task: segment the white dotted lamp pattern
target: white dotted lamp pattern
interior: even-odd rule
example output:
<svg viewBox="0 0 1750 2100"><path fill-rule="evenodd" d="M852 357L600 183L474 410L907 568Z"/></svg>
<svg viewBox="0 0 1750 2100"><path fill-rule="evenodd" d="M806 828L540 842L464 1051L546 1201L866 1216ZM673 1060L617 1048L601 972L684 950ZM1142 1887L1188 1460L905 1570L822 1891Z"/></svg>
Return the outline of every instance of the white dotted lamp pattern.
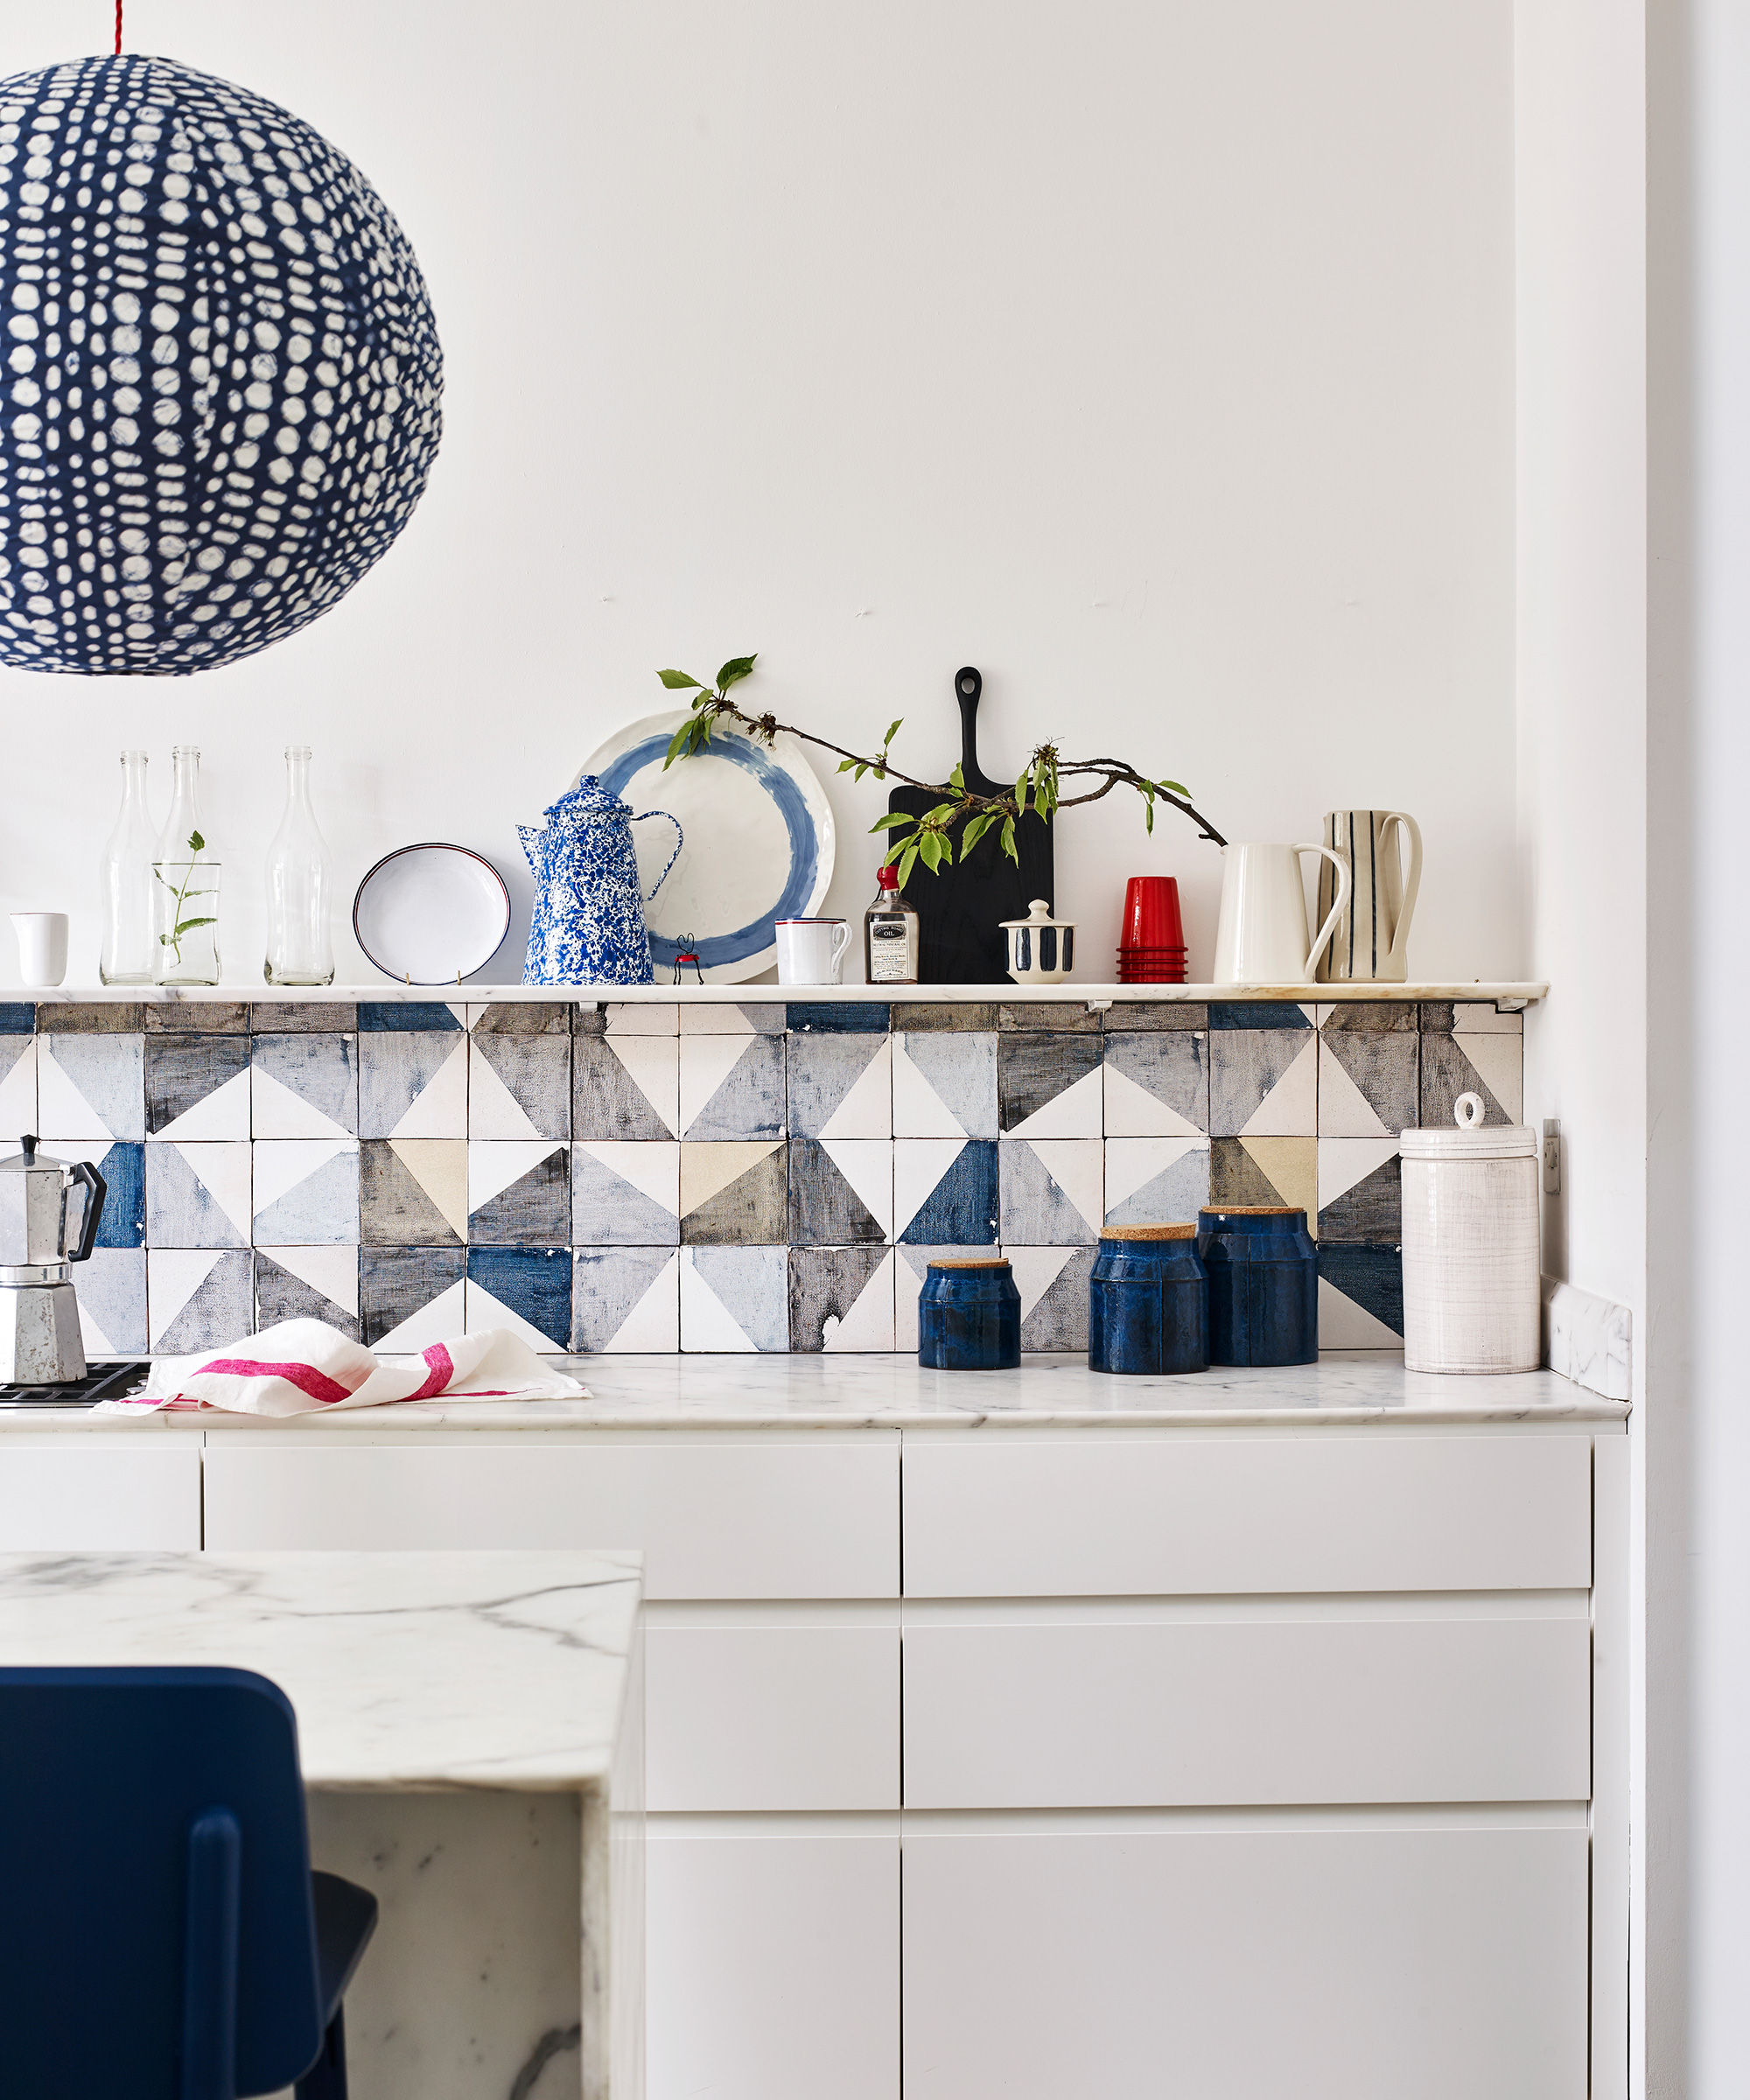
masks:
<svg viewBox="0 0 1750 2100"><path fill-rule="evenodd" d="M418 501L440 438L441 354L429 298L413 251L393 216L355 166L307 125L258 96L159 57L131 54L78 61L0 81L0 662L43 672L177 674L218 667L284 640L332 606L388 549Z"/></svg>

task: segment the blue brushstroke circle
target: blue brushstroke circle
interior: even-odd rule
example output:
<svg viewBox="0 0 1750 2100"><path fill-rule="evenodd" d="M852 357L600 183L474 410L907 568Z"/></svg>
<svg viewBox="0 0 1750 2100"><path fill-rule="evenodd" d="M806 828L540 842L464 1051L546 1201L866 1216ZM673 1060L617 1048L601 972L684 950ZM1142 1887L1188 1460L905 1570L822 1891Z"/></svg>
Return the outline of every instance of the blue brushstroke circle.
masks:
<svg viewBox="0 0 1750 2100"><path fill-rule="evenodd" d="M775 945L775 920L801 915L807 911L817 875L819 844L814 821L798 783L761 746L739 736L712 740L709 754L730 760L749 773L776 805L784 819L789 844L790 868L780 896L771 913L728 934L704 938L695 942L703 970L741 962ZM627 784L645 766L659 762L666 754L670 738L659 733L634 746L603 766L598 776L604 787L622 796ZM679 950L678 942L652 933L651 946L654 962L671 967Z"/></svg>

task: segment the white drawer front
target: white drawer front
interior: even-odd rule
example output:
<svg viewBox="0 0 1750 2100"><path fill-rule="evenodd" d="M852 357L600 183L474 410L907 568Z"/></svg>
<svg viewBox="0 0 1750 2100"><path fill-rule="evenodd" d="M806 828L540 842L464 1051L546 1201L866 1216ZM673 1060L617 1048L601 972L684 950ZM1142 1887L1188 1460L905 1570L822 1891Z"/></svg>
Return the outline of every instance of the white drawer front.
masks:
<svg viewBox="0 0 1750 2100"><path fill-rule="evenodd" d="M1590 1793L1589 1627L1579 1618L907 1627L903 1654L906 1805L914 1808L1116 1807L1228 1804L1582 1800Z"/></svg>
<svg viewBox="0 0 1750 2100"><path fill-rule="evenodd" d="M657 1820L650 1824L647 1847L648 2096L657 2100L900 2100L900 1846L899 1831L855 1836L693 1836Z"/></svg>
<svg viewBox="0 0 1750 2100"><path fill-rule="evenodd" d="M920 1597L1150 1595L1455 1589L1584 1588L1590 1584L1590 1445L1584 1437L1306 1438L1182 1441L1166 1434L1151 1441L1116 1435L1075 1442L908 1438L903 1462L906 1593Z"/></svg>
<svg viewBox="0 0 1750 2100"><path fill-rule="evenodd" d="M86 1438L60 1449L24 1448L0 1443L0 1551L64 1550L199 1550L202 1544L200 1452L194 1437L144 1448Z"/></svg>
<svg viewBox="0 0 1750 2100"><path fill-rule="evenodd" d="M1584 1829L1444 1829L961 1835L906 1830L904 1890L905 2100L1120 2100L1144 2095L1214 2100L1586 2100L1588 1836Z"/></svg>
<svg viewBox="0 0 1750 2100"><path fill-rule="evenodd" d="M900 1634L898 1626L806 1628L680 1628L655 1624L647 1629L648 1802L652 1810L873 1810L900 1807Z"/></svg>
<svg viewBox="0 0 1750 2100"><path fill-rule="evenodd" d="M577 1547L640 1549L646 1556L646 1594L652 1599L894 1598L898 1590L898 1446L892 1438L857 1445L780 1445L751 1437L746 1445L572 1445L528 1438L513 1445L264 1444L214 1436L206 1451L206 1544L212 1550Z"/></svg>

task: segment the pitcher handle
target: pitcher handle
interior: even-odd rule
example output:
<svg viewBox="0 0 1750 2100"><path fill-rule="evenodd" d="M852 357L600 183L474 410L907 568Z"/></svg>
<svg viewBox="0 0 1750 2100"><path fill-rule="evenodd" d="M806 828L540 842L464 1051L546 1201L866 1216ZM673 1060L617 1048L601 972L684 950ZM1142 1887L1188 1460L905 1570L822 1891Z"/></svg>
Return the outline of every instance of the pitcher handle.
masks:
<svg viewBox="0 0 1750 2100"><path fill-rule="evenodd" d="M668 862L643 900L648 903L652 900L672 869L684 843L684 833L678 821L670 813L658 809L650 809L638 814L630 820L634 822L654 816L662 816L676 826L677 836L676 844Z"/></svg>
<svg viewBox="0 0 1750 2100"><path fill-rule="evenodd" d="M1389 827L1398 824L1408 833L1410 852L1402 904L1388 957L1388 969L1392 976L1402 982L1407 970L1406 955L1407 935L1418 896L1422 864L1422 842L1418 825L1407 813L1392 811L1386 816L1382 829L1382 840Z"/></svg>
<svg viewBox="0 0 1750 2100"><path fill-rule="evenodd" d="M1334 902L1310 948L1301 981L1312 984L1319 958L1332 938L1348 905L1352 881L1350 870L1341 856L1330 846L1320 844L1301 844L1294 849L1298 854L1317 853L1330 860L1336 870L1337 890Z"/></svg>

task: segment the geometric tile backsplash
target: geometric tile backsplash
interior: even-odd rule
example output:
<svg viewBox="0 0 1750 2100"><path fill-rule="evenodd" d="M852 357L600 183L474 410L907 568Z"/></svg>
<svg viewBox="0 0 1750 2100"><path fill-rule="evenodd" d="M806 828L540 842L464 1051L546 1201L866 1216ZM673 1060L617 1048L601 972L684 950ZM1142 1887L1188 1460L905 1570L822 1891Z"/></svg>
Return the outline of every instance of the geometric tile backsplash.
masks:
<svg viewBox="0 0 1750 2100"><path fill-rule="evenodd" d="M1025 1349L1085 1349L1088 1275L1102 1222L1190 1222L1205 1202L1305 1207L1319 1243L1320 1339L1326 1347L1396 1347L1402 1332L1398 1131L1451 1121L1456 1096L1475 1090L1494 1124L1522 1117L1522 1016L1491 1004L1084 1004L754 1003L736 1006L542 1004L0 1004L0 1142L34 1130L48 1153L97 1164L109 1187L96 1254L74 1271L89 1353L190 1352L292 1316L316 1316L388 1350L507 1326L544 1351L879 1351L916 1348L916 1293L931 1256L1001 1244L1021 1290Z"/></svg>

